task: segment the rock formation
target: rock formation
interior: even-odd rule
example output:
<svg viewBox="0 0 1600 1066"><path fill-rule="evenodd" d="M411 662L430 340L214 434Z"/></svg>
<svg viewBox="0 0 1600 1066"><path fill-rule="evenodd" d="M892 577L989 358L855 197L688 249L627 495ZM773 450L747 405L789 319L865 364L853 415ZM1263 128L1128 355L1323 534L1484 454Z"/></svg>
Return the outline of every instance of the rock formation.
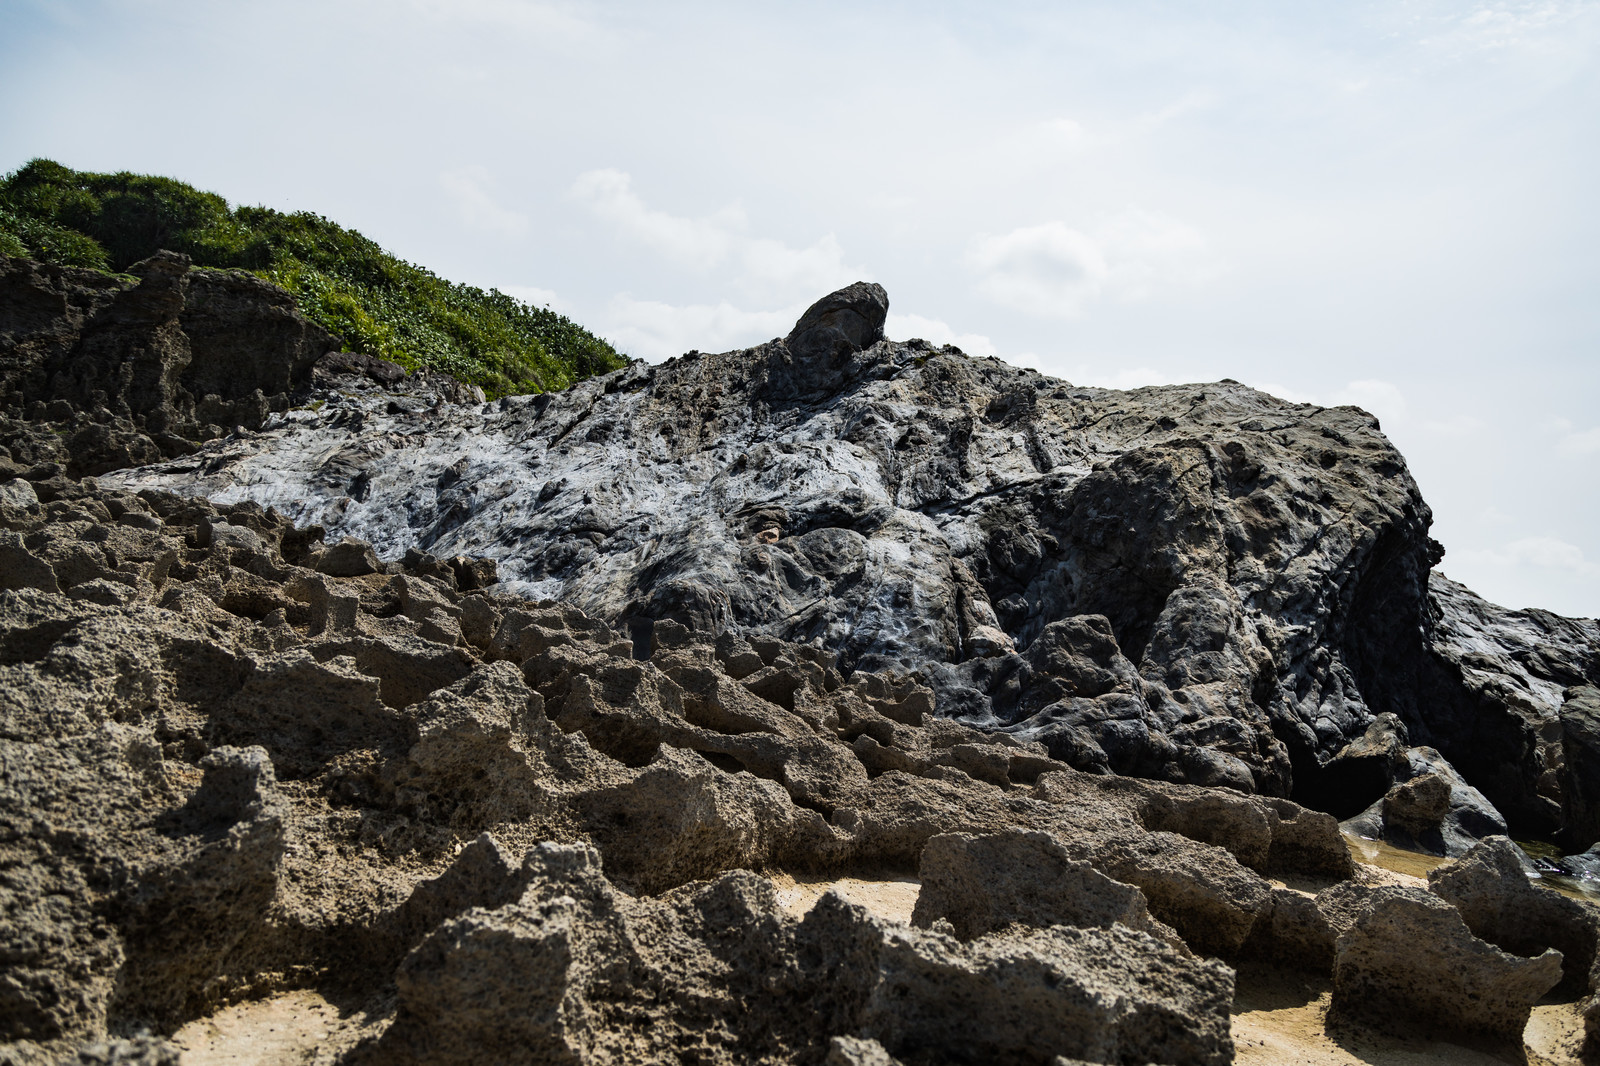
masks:
<svg viewBox="0 0 1600 1066"><path fill-rule="evenodd" d="M887 297L878 286L855 285L817 303L786 339L748 350L631 367L564 392L441 411L378 391L328 394L190 458L113 476L122 488L161 487L227 502L249 499L396 557L408 549L496 558L509 590L567 601L634 634L655 619L813 644L837 655L844 669L914 673L935 691L940 714L1037 742L1074 767L1295 797L1345 818L1412 777L1408 748L1428 745L1482 795L1491 820L1455 828L1567 835L1582 848L1600 828L1590 794L1568 769L1594 757L1583 727L1561 728L1566 688L1600 682L1600 628L1540 612L1504 612L1437 574L1427 506L1374 418L1359 410L1289 404L1231 382L1122 391L1086 388L922 343L881 340ZM1377 745L1364 740L1381 719L1395 726Z"/></svg>
<svg viewBox="0 0 1600 1066"><path fill-rule="evenodd" d="M131 496L55 475L10 483L33 502L0 508L10 566L0 596L0 682L12 702L0 748L5 1054L42 1063L79 1044L165 1031L220 1004L294 986L333 989L352 999L399 993L349 1050L348 1061L631 1061L652 1056L707 1061L822 1062L838 1037L873 1043L905 1063L942 1061L945 1046L980 1048L986 1061L1229 1062L1230 959L1286 957L1375 983L1407 949L1405 925L1363 915L1385 897L1358 880L1333 818L1280 799L1078 772L1033 743L934 716L930 690L879 672L844 675L813 645L696 632L668 619L649 624L647 658L626 635L570 606L504 596L482 570L419 553L368 570L364 544L329 544L252 503L217 506L152 490ZM921 869L920 932L875 918L830 896L801 922L779 912L762 869L841 870L876 864ZM1438 957L1507 1007L1482 1023L1505 1036L1561 968L1528 976L1462 927ZM1441 881L1473 923L1525 888L1470 872ZM1314 898L1271 885L1268 875L1318 879L1329 888ZM1447 1026L1460 996L1417 1008ZM1521 951L1490 918L1473 928Z"/></svg>
<svg viewBox="0 0 1600 1066"><path fill-rule="evenodd" d="M935 1063L960 1052L980 1062L1229 1062L1233 963L1258 958L1310 968L1333 980L1336 1010L1362 1024L1460 1026L1509 1042L1549 987L1595 996L1591 920L1528 905L1498 843L1481 845L1426 891L1376 887L1352 863L1334 816L1285 798L1291 790L1347 816L1375 802L1396 829L1448 823L1457 772L1508 814L1588 832L1594 624L1493 608L1428 574L1427 509L1369 415L1286 405L1232 383L1112 394L880 335L887 296L863 284L822 300L783 342L601 377L567 393L481 405L446 383L319 348L288 326L248 394L282 410L206 444L195 349L183 312L197 279L162 260L136 285L6 262L0 540L0 1061L171 1062L174 1028L230 1002L313 988L360 1012L329 1062ZM873 916L831 893L801 918L778 907L769 873L915 870L924 884L910 926ZM1454 754L1444 727L1471 712L1487 735L1521 738L1498 764ZM178 454L163 466L107 472L110 439L131 456ZM1417 686L1449 682L1450 700L1419 708Z"/></svg>

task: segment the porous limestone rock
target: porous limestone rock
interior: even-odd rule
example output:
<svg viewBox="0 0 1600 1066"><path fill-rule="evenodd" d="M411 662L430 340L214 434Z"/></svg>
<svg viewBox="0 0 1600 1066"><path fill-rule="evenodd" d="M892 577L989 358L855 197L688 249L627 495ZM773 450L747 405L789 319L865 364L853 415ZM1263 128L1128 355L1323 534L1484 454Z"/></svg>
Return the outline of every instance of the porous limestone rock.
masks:
<svg viewBox="0 0 1600 1066"><path fill-rule="evenodd" d="M885 864L911 871L931 840L948 834L1047 833L1070 853L1065 871L1102 887L1112 882L1071 862L1133 863L1151 877L1255 877L1233 857L1308 876L1328 865L1319 834L1333 823L1282 800L1082 774L1035 745L933 715L935 695L908 675L859 671L847 681L826 652L760 635L712 637L657 619L635 640L572 606L461 588L458 568L422 553L355 577L317 572L316 535L253 503L220 506L150 490L135 496L42 470L28 484L41 502L6 514L15 542L56 576L56 586L0 589L0 683L10 700L0 733L0 946L13 961L0 984L3 1054L21 1063L50 1063L144 1026L160 1035L229 1001L311 986L369 1006L378 1041L401 960L452 930L497 938L479 919L522 901L560 851L581 848L593 892L639 901L641 930L672 928L673 951L725 982L738 1024L724 1033L707 1015L688 1013L670 1038L709 1061L821 1062L834 1035L876 1040L906 1064L928 1061L927 1041L957 1030L1004 1059L1048 1062L1049 1042L1019 1043L1010 1024L1059 1033L1026 1011L1064 1012L1060 989L1076 988L1123 1020L1093 1013L1056 1051L1082 1056L1090 1046L1173 1047L1176 1061L1215 1061L1226 1029L1226 970L1192 956L1177 935L1146 918L1155 940L1111 930L1025 932L1043 913L962 941L889 930L835 901L807 927L770 917L770 885L737 867L838 871ZM984 1006L1011 980L1026 1002L967 1014L880 1002L865 1014L891 955L895 972L933 996L940 981L959 985ZM591 1033L605 1045L634 1050L660 1038L655 1014L604 1014ZM821 1005L823 1021L777 1045L760 1043L798 997ZM424 624L460 614L477 640L430 639ZM775 974L772 998L751 1005L745 974ZM761 926L732 956L727 929ZM121 590L102 599L73 594L84 588ZM1179 1006L1143 997L1165 987Z"/></svg>
<svg viewBox="0 0 1600 1066"><path fill-rule="evenodd" d="M1467 752L1461 774L1522 823L1563 817L1574 841L1586 834L1586 686L1596 683L1587 623L1487 607L1427 574L1426 511L1375 423L1359 411L1288 406L1231 383L1113 394L879 335L887 296L864 285L823 300L784 342L613 374L563 394L482 405L464 391L355 358L313 360L316 338L244 278L189 306L214 279L158 256L137 283L7 263L0 310L22 324L0 330L0 683L0 1057L26 1064L166 1053L173 1028L229 1002L307 988L359 1007L364 1043L348 1061L447 1060L502 1041L506 1056L806 1064L845 1054L928 1064L953 1042L995 1061L1226 1061L1231 970L1189 950L1341 968L1342 1004L1359 1010L1365 989L1410 982L1394 938L1433 935L1446 903L1394 902L1356 879L1333 818L1281 797L1352 781L1355 809ZM959 872L948 843L1021 851L1006 861L1148 901L1150 934L1062 899L1028 901L1016 876L930 876L949 925L981 895L989 909L954 936L880 922L831 894L796 923L753 867L836 875L865 868ZM1429 990L1429 1016L1460 1017L1484 994L1503 1034L1551 962L1490 954L1461 927L1415 963L1466 974ZM192 391L207 325L260 311L234 394ZM166 455L183 467L77 477ZM1312 898L1269 881L1329 885Z"/></svg>
<svg viewBox="0 0 1600 1066"><path fill-rule="evenodd" d="M1489 837L1472 848L1464 857L1429 871L1429 889L1455 907L1473 934L1513 954L1534 957L1551 948L1563 956L1562 992L1592 994L1597 949L1600 945L1600 909L1529 882L1521 849L1506 837Z"/></svg>
<svg viewBox="0 0 1600 1066"><path fill-rule="evenodd" d="M1014 923L1040 927L1066 925L1081 928L1107 928L1115 924L1174 941L1180 950L1187 950L1171 931L1151 920L1142 891L1112 879L1085 862L1074 860L1060 842L1048 833L1013 831L989 835L949 834L932 837L924 849L917 873L921 884L911 923L924 928L946 921L959 939L968 940L1001 930Z"/></svg>
<svg viewBox="0 0 1600 1066"><path fill-rule="evenodd" d="M394 1025L352 1062L608 1062L670 1059L709 1062L836 1061L928 1063L946 1061L951 1047L979 1061L1044 1064L1061 1054L1111 1061L1217 1064L1232 1060L1228 1021L1233 973L1218 963L1186 958L1167 945L1128 930L1059 928L983 938L967 943L882 922L830 892L802 922L782 914L769 881L741 872L655 900L629 898L610 888L593 849L542 845L527 856L530 884L518 901L492 910L476 908L444 924L412 952L398 970L399 1008Z"/></svg>
<svg viewBox="0 0 1600 1066"><path fill-rule="evenodd" d="M1403 1030L1421 1029L1500 1042L1519 1050L1533 1005L1562 980L1562 955L1553 949L1533 958L1518 957L1474 936L1458 911L1426 890L1384 886L1369 893L1352 925L1339 936L1333 974L1332 1016Z"/></svg>

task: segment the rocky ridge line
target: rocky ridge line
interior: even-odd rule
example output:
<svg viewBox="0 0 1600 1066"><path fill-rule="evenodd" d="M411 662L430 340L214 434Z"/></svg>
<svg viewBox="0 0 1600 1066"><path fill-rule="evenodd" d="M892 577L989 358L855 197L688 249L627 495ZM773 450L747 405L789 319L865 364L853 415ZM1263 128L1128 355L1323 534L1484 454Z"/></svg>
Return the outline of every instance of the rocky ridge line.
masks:
<svg viewBox="0 0 1600 1066"><path fill-rule="evenodd" d="M381 390L332 392L189 458L113 476L121 488L158 487L273 507L396 556L409 549L496 558L509 588L531 598L562 598L636 636L662 618L708 633L762 634L827 649L846 669L910 671L934 689L940 714L1037 743L1074 767L1297 798L1386 834L1455 855L1488 832L1557 837L1579 851L1600 836L1594 787L1600 733L1584 708L1600 679L1600 629L1593 621L1498 609L1430 570L1443 552L1427 535L1430 515L1400 457L1365 411L1290 404L1231 382L1122 391L1085 388L947 348L882 339L887 294L861 283L818 302L787 338L746 350L631 367L556 394L444 409ZM1385 796L1437 770L1448 794L1415 819Z"/></svg>

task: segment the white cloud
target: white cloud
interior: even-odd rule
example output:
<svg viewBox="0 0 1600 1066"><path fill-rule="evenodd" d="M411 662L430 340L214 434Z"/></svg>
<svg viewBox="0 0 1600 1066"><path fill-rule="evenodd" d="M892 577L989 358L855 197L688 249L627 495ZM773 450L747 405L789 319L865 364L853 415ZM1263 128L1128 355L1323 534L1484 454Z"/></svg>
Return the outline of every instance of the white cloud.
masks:
<svg viewBox="0 0 1600 1066"><path fill-rule="evenodd" d="M1586 430L1566 433L1558 445L1560 451L1567 454L1582 455L1600 453L1600 426Z"/></svg>
<svg viewBox="0 0 1600 1066"><path fill-rule="evenodd" d="M1039 225L1019 228L1000 236L979 239L970 257L973 264L983 275L977 291L999 303L1033 314L1075 318L1087 303L1098 297L1109 271L1104 255L1095 240L1057 220Z"/></svg>
<svg viewBox="0 0 1600 1066"><path fill-rule="evenodd" d="M542 3L531 0L413 0L413 8L425 16L452 23L476 23L544 38L554 35L565 38L592 37L597 31L595 24L576 14L570 5Z"/></svg>
<svg viewBox="0 0 1600 1066"><path fill-rule="evenodd" d="M728 258L733 244L730 225L740 221L727 215L705 219L682 218L651 209L632 191L630 175L614 169L603 169L582 173L572 185L572 194L598 216L634 239L676 262L696 268L716 266Z"/></svg>
<svg viewBox="0 0 1600 1066"><path fill-rule="evenodd" d="M953 344L967 354L975 356L991 356L999 354L996 347L987 336L973 333L959 334L944 321L911 314L901 314L890 312L885 323L885 334L893 339L921 338L937 345Z"/></svg>
<svg viewBox="0 0 1600 1066"><path fill-rule="evenodd" d="M1423 423L1424 428L1432 433L1448 437L1468 437L1482 432L1487 429L1487 425L1482 419L1466 414L1458 414L1446 419L1438 420L1430 420Z"/></svg>
<svg viewBox="0 0 1600 1066"><path fill-rule="evenodd" d="M1204 236L1184 223L1139 208L1130 208L1101 218L1088 232L1057 220L1015 229L1003 235L977 238L968 259L980 275L977 291L998 303L1036 315L1067 318L1080 316L1092 302L1106 296L1131 303L1148 298L1154 288L1164 284L1197 284L1216 276L1220 266L1207 255Z"/></svg>
<svg viewBox="0 0 1600 1066"><path fill-rule="evenodd" d="M613 298L609 306L604 334L624 352L655 362L693 350L719 352L760 343L786 334L805 309L803 304L770 311L747 311L728 304L679 306L657 301L638 301L624 294Z"/></svg>
<svg viewBox="0 0 1600 1066"><path fill-rule="evenodd" d="M843 249L833 234L827 234L808 247L795 249L777 240L747 235L748 221L740 208L727 207L707 217L695 218L674 215L651 208L633 191L630 175L616 169L602 169L582 173L571 186L573 196L624 235L651 248L671 262L701 271L724 267L734 269L733 282L742 289L770 299L814 299L867 275L865 270L845 264Z"/></svg>
<svg viewBox="0 0 1600 1066"><path fill-rule="evenodd" d="M1384 420L1394 422L1404 418L1407 412L1407 404L1401 389L1391 382L1373 379L1366 379L1351 382L1332 397L1332 405L1351 405L1358 406Z"/></svg>
<svg viewBox="0 0 1600 1066"><path fill-rule="evenodd" d="M1312 395L1274 382L1258 381L1247 382L1252 388L1292 403L1303 404L1322 404Z"/></svg>
<svg viewBox="0 0 1600 1066"><path fill-rule="evenodd" d="M1402 390L1392 382L1375 379L1363 379L1350 382L1332 394L1319 395L1269 381L1253 381L1249 383L1251 387L1290 402L1323 406L1351 405L1360 407L1378 417L1380 421L1391 425L1404 419L1407 415L1408 405ZM1478 422L1466 415L1446 423L1428 423L1428 427L1439 432L1465 432L1464 425L1468 422L1478 426Z"/></svg>
<svg viewBox="0 0 1600 1066"><path fill-rule="evenodd" d="M1145 299L1153 287L1162 283L1197 284L1210 279L1219 272L1220 265L1206 256L1206 242L1199 232L1186 224L1143 210L1131 208L1107 218L1095 231L1109 262L1108 290L1119 299L1133 301Z"/></svg>
<svg viewBox="0 0 1600 1066"><path fill-rule="evenodd" d="M1535 536L1521 539L1509 543L1497 550L1465 550L1454 553L1460 559L1471 564L1503 568L1524 567L1563 572L1582 577L1600 577L1600 566L1588 560L1578 546L1556 538Z"/></svg>
<svg viewBox="0 0 1600 1066"><path fill-rule="evenodd" d="M1544 47L1571 33L1573 23L1586 15L1593 15L1594 4L1578 0L1503 0L1497 3L1481 3L1464 15L1448 17L1439 30L1423 39L1423 45L1439 51L1453 59L1465 58L1477 53L1510 51Z"/></svg>
<svg viewBox="0 0 1600 1066"><path fill-rule="evenodd" d="M527 215L502 207L489 192L495 182L486 168L475 166L442 173L439 180L444 189L451 195L464 222L475 229L512 235L521 235L528 230Z"/></svg>
<svg viewBox="0 0 1600 1066"><path fill-rule="evenodd" d="M1088 367L1081 368L1078 372L1070 374L1069 378L1076 384L1122 390L1174 383L1175 379L1171 373L1146 366L1136 366L1107 371L1101 371Z"/></svg>
<svg viewBox="0 0 1600 1066"><path fill-rule="evenodd" d="M535 307L548 308L561 314L570 315L574 307L552 290L529 286L503 285L498 288L504 293Z"/></svg>

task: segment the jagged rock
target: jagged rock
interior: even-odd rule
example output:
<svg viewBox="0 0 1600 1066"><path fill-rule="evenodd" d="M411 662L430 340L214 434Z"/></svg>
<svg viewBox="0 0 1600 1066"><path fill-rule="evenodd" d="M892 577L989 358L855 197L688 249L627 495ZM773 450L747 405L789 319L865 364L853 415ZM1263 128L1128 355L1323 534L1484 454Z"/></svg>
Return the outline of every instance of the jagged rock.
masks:
<svg viewBox="0 0 1600 1066"><path fill-rule="evenodd" d="M1173 927L1188 945L1199 951L1226 956L1239 955L1260 915L1271 912L1272 892L1268 882L1237 862L1229 852L1170 833L1160 832L1143 834L1118 834L1071 843L1073 852L1110 877L1141 889L1155 918Z"/></svg>
<svg viewBox="0 0 1600 1066"><path fill-rule="evenodd" d="M833 837L817 813L794 806L781 786L746 773L726 774L692 751L664 747L654 762L628 783L590 792L579 800L590 832L599 845L610 869L647 892L655 892L728 869L761 868L796 851L810 850L825 858ZM809 847L796 847L797 836Z"/></svg>
<svg viewBox="0 0 1600 1066"><path fill-rule="evenodd" d="M1460 740L1464 709L1487 691L1462 670L1463 598L1427 575L1439 554L1426 535L1428 514L1400 459L1364 412L1285 404L1230 382L1123 393L1082 388L951 351L880 339L882 290L860 285L823 299L782 343L629 368L558 395L463 408L424 430L359 389L285 418L246 442L212 444L202 468L191 462L119 476L119 484L248 496L338 534L365 538L386 558L414 548L444 558L463 548L497 559L505 592L541 598L557 594L626 631L647 655L649 624L667 618L714 636L720 629L822 643L845 670L915 672L938 692L939 713L986 722L1081 768L1288 795L1348 818L1383 796L1405 748L1362 747L1379 714L1468 766L1464 776L1522 824L1548 817L1569 776L1531 720L1496 711L1481 744ZM1539 670L1564 676L1597 668L1581 622L1546 626L1563 651Z"/></svg>
<svg viewBox="0 0 1600 1066"><path fill-rule="evenodd" d="M1331 1012L1336 1016L1399 1029L1431 1028L1439 1032L1498 1041L1519 1049L1533 1005L1562 980L1562 955L1550 950L1532 959L1513 956L1474 936L1456 909L1424 890L1387 887L1371 891L1356 921L1338 937Z"/></svg>
<svg viewBox="0 0 1600 1066"><path fill-rule="evenodd" d="M828 1055L823 1066L903 1066L900 1062L892 1056L875 1040L844 1036L836 1036L830 1041Z"/></svg>
<svg viewBox="0 0 1600 1066"><path fill-rule="evenodd" d="M345 537L325 549L317 562L317 570L322 573L339 577L354 577L378 572L381 566L370 544L353 537Z"/></svg>
<svg viewBox="0 0 1600 1066"><path fill-rule="evenodd" d="M1401 779L1379 801L1342 825L1352 835L1386 841L1402 849L1453 857L1464 855L1482 839L1507 833L1506 821L1481 792L1469 785L1435 749L1425 747L1409 748L1397 776Z"/></svg>
<svg viewBox="0 0 1600 1066"><path fill-rule="evenodd" d="M650 1058L668 1048L711 1062L747 1061L787 1049L819 1061L825 1052L848 1061L926 1063L955 1046L986 1062L1045 1063L1061 1053L1116 1060L1221 1063L1232 1058L1227 1022L1233 974L1221 965L1185 958L1166 945L1126 930L1057 929L961 944L947 937L886 925L830 894L799 924L780 913L769 881L742 872L661 901L629 899L610 889L593 850L542 845L524 863L534 874L520 900L494 910L472 910L444 925L413 952L399 970L400 1008L395 1023L362 1061L424 1061L587 1062ZM783 1010L778 1005L802 1000L806 1011ZM614 1022L631 1014L638 1021L623 1029Z"/></svg>
<svg viewBox="0 0 1600 1066"><path fill-rule="evenodd" d="M961 1048L976 1061L1003 1063L1045 1063L1062 1054L1102 1061L1232 1062L1233 1048L1226 1019L1233 992L1232 971L1218 963L1184 958L1176 948L1116 924L1100 930L1062 926L959 944L938 934L888 929L879 958L881 977L863 1009L861 1030L908 1063L944 1062L949 1048Z"/></svg>
<svg viewBox="0 0 1600 1066"><path fill-rule="evenodd" d="M1437 829L1450 809L1450 782L1438 774L1428 773L1396 786L1387 793L1382 801L1385 824L1395 826L1415 835Z"/></svg>
<svg viewBox="0 0 1600 1066"><path fill-rule="evenodd" d="M277 755L276 767L289 779L310 776L339 753L353 749L393 751L403 747L405 734L404 720L379 698L379 680L360 671L354 658L342 655L321 663L310 651L295 649L249 664L249 672L215 730L218 738L233 744L260 744Z"/></svg>
<svg viewBox="0 0 1600 1066"><path fill-rule="evenodd" d="M926 928L943 919L963 941L1002 930L1014 922L1040 927L1067 925L1082 928L1107 928L1116 923L1173 943L1177 936L1151 920L1142 891L1104 876L1087 863L1072 859L1061 843L1045 832L1012 832L980 837L967 834L940 835L928 840L919 867L920 890L912 917L913 924ZM1180 941L1173 946L1186 951Z"/></svg>
<svg viewBox="0 0 1600 1066"><path fill-rule="evenodd" d="M55 572L48 562L31 553L18 535L10 531L0 530L0 588L15 589L36 589L43 592L56 593L61 591Z"/></svg>
<svg viewBox="0 0 1600 1066"><path fill-rule="evenodd" d="M454 406L447 384L323 366L339 390L278 412L276 362L239 395L189 393L178 354L193 274L161 258L136 289L25 272L24 291L80 286L35 308L45 325L7 334L0 377L0 548L12 587L0 588L0 952L0 1058L53 1063L110 1034L169 1028L218 1002L313 985L378 1012L399 991L399 1014L351 1061L466 1060L503 1036L508 1056L820 1063L835 1047L921 1066L953 1042L995 1060L1223 1061L1231 972L1163 940L1169 920L1198 950L1331 968L1359 940L1382 981L1403 979L1390 933L1427 936L1438 913L1373 918L1390 900L1351 879L1309 897L1261 876L1350 877L1334 819L1266 791L1308 795L1377 763L1357 806L1429 773L1456 783L1448 762L1427 749L1475 698L1490 701L1468 779L1579 826L1585 800L1545 697L1558 676L1580 732L1585 624L1483 610L1469 629L1461 596L1440 584L1423 607L1426 513L1393 453L1364 414L1287 406L1229 383L1124 394L1081 389L923 344L881 340L881 291L844 294L784 343L630 369L556 397ZM797 924L751 867L833 873L928 863L927 930L888 926L830 895ZM1092 909L1085 893L1027 896L1027 871L1146 900L1154 939ZM155 454L183 456L159 477L243 502L213 503L81 471ZM1513 960L1489 1015L1504 1028L1545 963ZM189 397L218 432L263 418L262 428L185 455L205 425L161 420ZM1453 931L1442 942L1469 977L1501 965ZM1504 663L1414 643L1444 638L1515 650ZM63 397L14 406L48 362ZM1506 717L1507 679L1527 675L1531 695ZM1440 711L1407 704L1422 685L1444 685ZM1432 811L1397 798L1396 825ZM219 299L265 300L243 281Z"/></svg>
<svg viewBox="0 0 1600 1066"><path fill-rule="evenodd" d="M546 749L559 749L558 759L569 756L582 759L583 740L563 737L544 717L542 697L528 688L517 668L503 662L480 666L474 673L420 703L409 714L415 738L405 758L388 771L396 794L394 802L413 813L466 832L507 822L549 823L554 815L553 772L542 765Z"/></svg>
<svg viewBox="0 0 1600 1066"><path fill-rule="evenodd" d="M59 435L40 425L8 432L8 449L37 461L64 461L77 473L95 473L192 451L195 443L244 426L257 427L270 410L287 408L287 393L306 380L311 363L335 345L331 336L299 315L291 294L245 273L189 269L188 257L164 251L128 269L140 279L136 284L93 272L0 257L0 407L38 423L55 423Z"/></svg>
<svg viewBox="0 0 1600 1066"><path fill-rule="evenodd" d="M1592 974L1600 941L1600 913L1593 907L1531 883L1524 867L1525 858L1516 844L1504 837L1489 837L1475 845L1464 857L1429 872L1429 889L1455 907L1474 935L1518 956L1534 957L1551 947L1563 955L1563 993L1594 993Z"/></svg>
<svg viewBox="0 0 1600 1066"><path fill-rule="evenodd" d="M1548 837L1560 832L1573 852L1589 846L1600 827L1587 813L1594 762L1568 756L1564 739L1566 693L1569 688L1600 685L1600 623L1593 619L1568 619L1537 609L1512 611L1490 604L1458 584L1436 573L1429 585L1430 646L1432 653L1414 688L1397 690L1396 711L1410 722L1413 742L1435 747L1473 787L1479 790L1519 836Z"/></svg>
<svg viewBox="0 0 1600 1066"><path fill-rule="evenodd" d="M1561 792L1563 830L1569 842L1581 849L1600 841L1600 688L1595 685L1578 685L1565 690L1559 712L1562 760L1568 771L1568 785Z"/></svg>
<svg viewBox="0 0 1600 1066"><path fill-rule="evenodd" d="M160 828L192 846L176 856L140 869L114 903L115 920L123 938L126 956L114 1010L126 1015L167 1020L188 1015L227 955L254 927L276 894L280 862L286 846L287 803L279 794L273 768L265 750L220 747L200 761L205 775L198 790Z"/></svg>
<svg viewBox="0 0 1600 1066"><path fill-rule="evenodd" d="M858 282L818 300L802 315L784 343L800 359L834 360L869 347L881 339L888 308L888 295L880 284Z"/></svg>

